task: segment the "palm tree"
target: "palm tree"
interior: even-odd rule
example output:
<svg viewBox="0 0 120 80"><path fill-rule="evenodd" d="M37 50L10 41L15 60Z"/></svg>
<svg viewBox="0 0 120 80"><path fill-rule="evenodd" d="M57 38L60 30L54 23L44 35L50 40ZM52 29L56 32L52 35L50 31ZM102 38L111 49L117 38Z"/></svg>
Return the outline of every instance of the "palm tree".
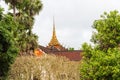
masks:
<svg viewBox="0 0 120 80"><path fill-rule="evenodd" d="M40 0L28 0L24 1L21 5L20 3L21 6L16 6L23 11L24 12L25 12L30 16L35 16L33 15L39 14L40 10L41 10L43 5L42 4Z"/></svg>
<svg viewBox="0 0 120 80"><path fill-rule="evenodd" d="M29 49L36 46L37 44L37 38L35 36L37 35L33 35L32 30L34 22L34 17L37 13L38 15L40 11L41 10L43 5L42 4L40 0L4 0L6 3L10 5L10 6L13 10L13 14L15 21L19 22L20 26L21 25L18 31L20 33L19 36L20 34L20 39L18 40L19 46L21 50L20 51L28 50ZM21 48L25 47L24 48L24 49ZM17 13L16 11L17 9ZM24 35L24 39L23 37Z"/></svg>
<svg viewBox="0 0 120 80"><path fill-rule="evenodd" d="M23 0L4 0L5 2L5 3L9 4L10 8L14 9L13 10L13 14L15 20L16 17L16 7L18 4L23 2Z"/></svg>
<svg viewBox="0 0 120 80"><path fill-rule="evenodd" d="M19 14L20 15L16 16L17 18L20 22L22 24L25 26L25 30L24 30L26 33L26 37L25 38L26 40L25 45L26 43L26 48L23 48L27 51L25 52L30 52L28 51L32 48L33 49L38 45L36 35L32 33L32 30L34 22L34 17L36 14L40 14L39 13L42 8L42 4L40 0L24 0L24 2L19 4L19 5L16 6L17 10L18 8Z"/></svg>
<svg viewBox="0 0 120 80"><path fill-rule="evenodd" d="M29 34L30 36L32 32L32 27L34 23L34 17L37 13L38 15L40 11L41 10L43 5L42 4L40 0L24 0L24 2L20 1L19 3L20 4L15 7L18 9L20 15L19 16L20 21L23 21L20 23L24 23L24 24L26 28L27 30L28 28Z"/></svg>

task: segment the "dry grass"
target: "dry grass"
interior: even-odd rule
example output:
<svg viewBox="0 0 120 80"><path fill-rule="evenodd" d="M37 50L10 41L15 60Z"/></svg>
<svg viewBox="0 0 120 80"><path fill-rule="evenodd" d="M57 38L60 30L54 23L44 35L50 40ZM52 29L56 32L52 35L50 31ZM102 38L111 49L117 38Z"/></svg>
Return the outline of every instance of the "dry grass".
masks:
<svg viewBox="0 0 120 80"><path fill-rule="evenodd" d="M9 80L79 80L79 72L78 68L79 62L74 62L70 61L63 57L57 57L53 55L52 56L50 55L45 55L41 57L40 58L32 56L26 56L18 57L13 65L12 64L11 70L9 74Z"/></svg>

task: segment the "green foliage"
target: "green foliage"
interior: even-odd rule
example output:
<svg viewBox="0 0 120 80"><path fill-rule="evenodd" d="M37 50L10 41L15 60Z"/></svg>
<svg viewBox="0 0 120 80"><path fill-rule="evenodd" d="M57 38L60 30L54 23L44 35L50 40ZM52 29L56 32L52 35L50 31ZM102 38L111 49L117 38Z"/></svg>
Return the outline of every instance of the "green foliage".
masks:
<svg viewBox="0 0 120 80"><path fill-rule="evenodd" d="M18 52L18 48L19 48L21 52L26 52L30 50L30 49L34 49L37 45L38 44L37 42L37 38L38 38L34 33L33 35L32 30L34 22L34 18L35 14L38 14L42 7L41 1L39 0L4 0L9 6L10 9L13 9L13 13L3 14L3 10L4 9L0 8L0 78L1 76L0 80L2 79L2 80L6 79L8 72L10 68L10 65L14 62L15 58L16 57ZM16 10L18 11L16 14ZM14 19L13 17L14 15ZM27 4L29 5L26 5ZM23 10L24 9L26 10Z"/></svg>
<svg viewBox="0 0 120 80"><path fill-rule="evenodd" d="M106 13L105 11L104 15L101 15L101 19L95 21L93 25L93 28L97 30L98 31L94 33L92 37L91 41L98 45L101 50L107 50L109 48L114 48L116 45L117 47L120 42L120 32L119 34L120 30L120 13L119 15L118 11L111 11L110 13Z"/></svg>
<svg viewBox="0 0 120 80"><path fill-rule="evenodd" d="M14 16L14 20L19 23L20 26L18 30L16 31L19 32L19 37L18 41L17 41L19 45L20 51L21 54L25 53L29 53L30 50L36 48L37 45L38 47L38 41L37 43L38 38L37 35L35 35L32 31L32 30L34 23L34 16L39 13L42 8L42 5L41 0L4 0L9 6L9 8L13 10L13 13L10 12L9 14L13 16ZM17 9L17 13L16 11Z"/></svg>
<svg viewBox="0 0 120 80"><path fill-rule="evenodd" d="M17 26L18 25L14 22L13 17L9 16L11 15L6 15L2 14L3 11L1 7L0 10L0 17L1 15L0 22L0 80L2 79L2 80L6 79L8 72L10 68L10 65L14 62L16 55L17 57L18 50L16 45L17 45L16 41L17 37L15 34L16 34Z"/></svg>
<svg viewBox="0 0 120 80"><path fill-rule="evenodd" d="M88 45L84 45L84 48L87 49L83 51L85 51L83 59L81 62L80 67L80 76L81 80L120 80L120 50L115 48L113 49L108 49L107 52L104 52L100 50L94 49L93 49L89 46Z"/></svg>
<svg viewBox="0 0 120 80"><path fill-rule="evenodd" d="M16 5L16 7L18 10L23 12L29 15L29 16L33 16L37 14L39 14L40 10L42 9L42 5L41 0L23 0L25 1L21 0L23 1L19 1L19 5Z"/></svg>
<svg viewBox="0 0 120 80"><path fill-rule="evenodd" d="M83 53L83 57L81 61L80 68L80 76L81 80L120 80L120 50L119 46L120 42L120 13L119 15L118 11L111 11L109 14L105 12L104 15L101 16L101 19L95 21L94 24L93 28L95 28L97 32L93 34L92 39L91 39L95 44L95 45L93 48L92 46L87 44L88 43L83 44L83 48L84 52Z"/></svg>
<svg viewBox="0 0 120 80"><path fill-rule="evenodd" d="M74 51L74 48L70 47L72 48L67 49L70 51Z"/></svg>
<svg viewBox="0 0 120 80"><path fill-rule="evenodd" d="M23 28L19 31L22 31L21 37L19 41L19 45L21 53L23 54L23 52L25 52L29 53L31 51L29 50L34 50L34 47L35 49L38 45L38 41L37 43L38 37L38 36L34 34L33 34L32 30L34 23L34 16L39 13L42 8L42 4L40 0L23 0L25 1L20 1L18 6L17 4L16 7L19 12L17 14L16 19L19 23L19 24L23 26Z"/></svg>

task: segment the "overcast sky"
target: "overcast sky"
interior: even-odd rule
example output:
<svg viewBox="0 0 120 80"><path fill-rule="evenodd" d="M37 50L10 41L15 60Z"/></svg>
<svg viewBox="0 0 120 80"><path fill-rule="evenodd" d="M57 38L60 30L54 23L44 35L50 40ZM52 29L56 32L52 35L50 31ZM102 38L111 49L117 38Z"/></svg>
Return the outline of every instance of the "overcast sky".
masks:
<svg viewBox="0 0 120 80"><path fill-rule="evenodd" d="M36 18L33 31L39 36L39 44L45 46L47 46L50 41L50 40L52 36L53 20L53 15L55 19L56 31L57 37L59 41L63 46L68 47L73 47L76 49L80 49L81 45L85 42L90 43L90 41L93 29L91 27L94 21L95 20L100 18L99 16L105 11L109 12L109 11L113 10L117 10L120 11L120 0L42 0L43 6L43 8L39 15L34 18ZM2 2L1 4L3 5Z"/></svg>

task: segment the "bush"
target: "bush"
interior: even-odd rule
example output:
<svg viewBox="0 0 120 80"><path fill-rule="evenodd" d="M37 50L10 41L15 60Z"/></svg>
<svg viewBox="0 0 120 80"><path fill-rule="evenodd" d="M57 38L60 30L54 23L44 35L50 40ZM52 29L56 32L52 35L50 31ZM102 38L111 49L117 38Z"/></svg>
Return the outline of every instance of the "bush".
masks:
<svg viewBox="0 0 120 80"><path fill-rule="evenodd" d="M78 68L79 62L72 62L63 57L57 57L53 55L52 56L50 55L45 55L41 57L27 56L22 56L17 58L15 62L12 66L12 68L9 74L9 80L79 80L79 73Z"/></svg>
<svg viewBox="0 0 120 80"><path fill-rule="evenodd" d="M80 66L81 64L80 69L80 76L81 80L120 80L120 50L115 48L113 49L108 49L107 52L104 52L100 50L94 49L87 49L89 47L85 48L88 50L87 52L85 51L86 52L82 55L84 55L83 60L82 59Z"/></svg>

